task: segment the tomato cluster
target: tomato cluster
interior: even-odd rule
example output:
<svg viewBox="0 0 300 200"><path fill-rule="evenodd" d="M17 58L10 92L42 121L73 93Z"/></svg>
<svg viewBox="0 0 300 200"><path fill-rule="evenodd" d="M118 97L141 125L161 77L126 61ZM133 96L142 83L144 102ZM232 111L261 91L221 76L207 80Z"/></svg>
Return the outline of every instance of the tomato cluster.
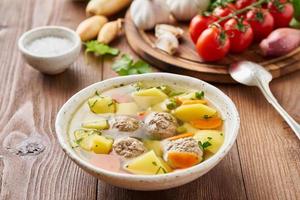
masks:
<svg viewBox="0 0 300 200"><path fill-rule="evenodd" d="M293 17L294 11L292 4L287 1L289 0L266 0L262 5L258 5L256 0L236 0L235 3L225 3L217 6L208 14L195 16L191 21L189 31L191 38L195 44L199 55L205 61L216 61L222 59L228 52L235 53L240 53L244 51L254 42L259 42L270 34L274 29L282 27L287 27Z"/></svg>

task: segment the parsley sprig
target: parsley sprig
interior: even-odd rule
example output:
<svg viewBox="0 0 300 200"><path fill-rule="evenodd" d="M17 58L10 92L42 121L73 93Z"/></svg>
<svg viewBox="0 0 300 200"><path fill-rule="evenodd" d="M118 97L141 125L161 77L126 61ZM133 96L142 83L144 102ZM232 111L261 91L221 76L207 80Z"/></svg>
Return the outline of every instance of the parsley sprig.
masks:
<svg viewBox="0 0 300 200"><path fill-rule="evenodd" d="M112 68L118 75L123 76L136 74L140 74L152 72L151 68L149 64L141 60L134 61L128 54L123 54L125 55L122 55L121 59L118 60L113 63Z"/></svg>
<svg viewBox="0 0 300 200"><path fill-rule="evenodd" d="M212 145L210 141L212 140L212 137L207 137L207 141L203 142L203 144L200 140L198 143L198 144L200 148L200 149L204 150L210 146Z"/></svg>
<svg viewBox="0 0 300 200"><path fill-rule="evenodd" d="M96 40L92 40L85 43L83 44L86 46L85 53L93 53L98 56L108 55L117 56L119 53L120 52L119 49L113 48L107 45L100 43Z"/></svg>
<svg viewBox="0 0 300 200"><path fill-rule="evenodd" d="M205 94L204 93L203 91L198 91L200 92L195 92L195 95L196 99L203 99Z"/></svg>

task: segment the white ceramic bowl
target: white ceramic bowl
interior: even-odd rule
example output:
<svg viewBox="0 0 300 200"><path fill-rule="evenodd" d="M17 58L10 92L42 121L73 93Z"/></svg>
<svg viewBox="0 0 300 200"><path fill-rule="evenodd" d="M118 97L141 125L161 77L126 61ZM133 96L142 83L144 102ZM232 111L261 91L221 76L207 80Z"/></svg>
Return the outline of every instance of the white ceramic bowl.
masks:
<svg viewBox="0 0 300 200"><path fill-rule="evenodd" d="M74 31L70 29L65 27L55 26L45 26L36 28L24 33L20 38L18 42L18 45L21 52L26 61L34 68L43 73L50 74L57 74L62 72L68 68L77 58L80 52L81 48L81 42L80 38ZM65 51L64 53L53 56L42 56L34 53L28 50L27 45L33 41L40 38L46 37L48 36L52 36L56 37L65 38L71 41L72 45L69 50Z"/></svg>
<svg viewBox="0 0 300 200"><path fill-rule="evenodd" d="M148 73L150 74L137 75L122 77L117 77L96 83L80 91L73 96L66 102L58 113L55 126L56 128L56 132L60 145L69 157L82 168L94 176L104 181L113 185L129 189L138 190L157 190L166 189L182 185L198 178L206 173L221 161L222 158L228 153L235 141L237 136L240 122L237 110L233 102L221 91L215 87L201 80L185 76L166 73ZM151 81L163 84L174 84L181 85L195 89L202 90L205 92L205 96L220 112L224 121L225 130L224 135L225 136L224 143L215 155L201 163L192 167L179 171L167 174L157 175L142 175L122 174L109 171L95 167L78 156L72 148L68 140L68 126L73 114L79 106L95 93L96 90L103 91L122 84L130 84L138 81Z"/></svg>

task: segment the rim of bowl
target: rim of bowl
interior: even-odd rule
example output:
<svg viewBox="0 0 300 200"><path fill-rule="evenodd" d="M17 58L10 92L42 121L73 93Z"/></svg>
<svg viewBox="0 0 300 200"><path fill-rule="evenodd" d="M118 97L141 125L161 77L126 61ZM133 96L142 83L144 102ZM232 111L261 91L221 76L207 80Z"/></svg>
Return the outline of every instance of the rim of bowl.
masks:
<svg viewBox="0 0 300 200"><path fill-rule="evenodd" d="M40 27L34 28L22 34L18 41L18 46L22 53L27 54L33 57L38 58L56 58L61 57L73 52L74 51L79 47L77 46L81 46L81 40L79 36L76 32L69 28L61 26L42 26ZM38 32L42 30L59 30L63 31L68 34L67 35L66 37L72 41L73 45L70 49L62 53L57 55L47 56L43 56L36 54L35 54L30 51L25 47L24 40L30 35L35 32ZM43 36L51 36L51 34L46 34ZM75 40L74 42L73 38L72 40L73 37Z"/></svg>
<svg viewBox="0 0 300 200"><path fill-rule="evenodd" d="M240 124L240 120L238 112L236 107L232 100L224 93L219 89L212 85L206 82L196 78L192 77L168 73L148 73L146 74L132 75L128 76L116 77L104 80L105 81L98 82L86 87L78 92L68 99L66 103L62 106L57 115L55 124L56 134L58 138L60 145L68 156L77 164L87 169L96 173L115 178L124 178L128 180L142 180L140 179L151 181L160 179L165 178L175 178L187 175L191 173L196 173L205 169L210 168L208 171L216 165L225 157L232 147L235 142L238 135ZM150 78L157 76L158 75L165 76L166 79L173 78L183 79L185 82L191 80L200 84L204 84L209 87L222 96L221 98L225 100L226 104L230 106L233 111L233 117L236 123L234 126L232 135L228 142L227 146L222 145L220 149L211 157L203 162L188 168L173 172L164 174L152 175L141 175L129 174L114 172L97 167L91 164L83 159L78 155L73 150L68 142L64 140L63 132L58 122L64 117L65 108L72 103L72 100L76 98L86 91L87 91L99 84L105 84L108 82L112 82L112 83L116 80L122 80L125 82L131 79L140 78L140 79L145 77ZM79 102L77 106L78 106L83 102ZM224 149L221 151L222 147Z"/></svg>

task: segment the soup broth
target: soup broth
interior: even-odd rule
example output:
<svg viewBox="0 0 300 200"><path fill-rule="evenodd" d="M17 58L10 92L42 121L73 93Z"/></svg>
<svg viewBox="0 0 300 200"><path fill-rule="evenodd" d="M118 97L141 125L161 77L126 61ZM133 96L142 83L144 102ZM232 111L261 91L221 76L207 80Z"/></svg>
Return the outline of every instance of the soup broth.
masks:
<svg viewBox="0 0 300 200"><path fill-rule="evenodd" d="M152 83L140 82L128 85L122 85L102 92L98 91L78 108L74 114L69 126L69 134L70 142L74 150L85 160L96 166L110 171L122 173L151 175L168 173L193 166L203 162L216 153L223 143L224 139L223 130L223 120L218 112L205 96L205 92L183 87L164 85L156 85Z"/></svg>

